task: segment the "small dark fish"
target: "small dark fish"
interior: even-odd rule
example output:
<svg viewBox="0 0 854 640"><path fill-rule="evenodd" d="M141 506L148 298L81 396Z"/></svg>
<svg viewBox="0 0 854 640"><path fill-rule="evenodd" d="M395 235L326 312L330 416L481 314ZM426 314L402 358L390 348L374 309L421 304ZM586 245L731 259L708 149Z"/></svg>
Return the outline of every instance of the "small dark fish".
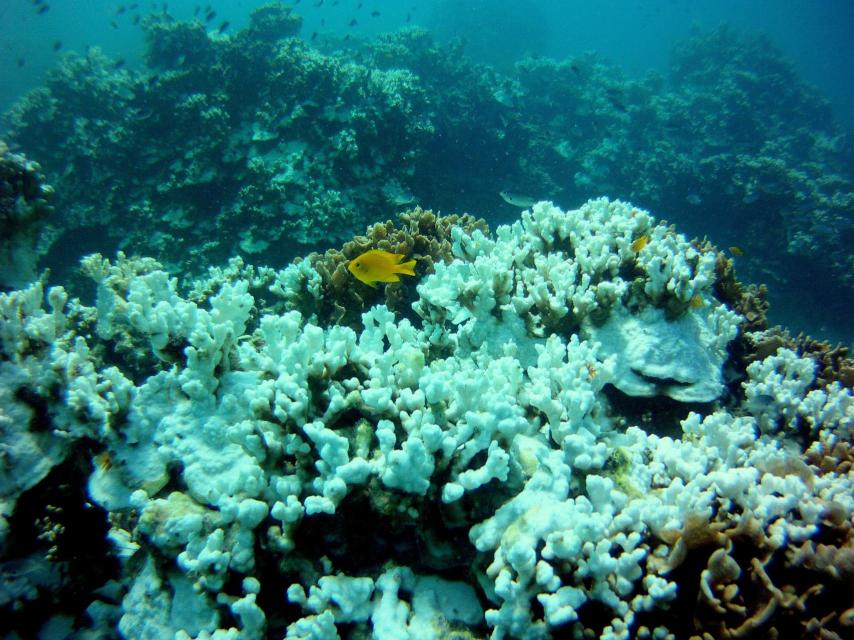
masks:
<svg viewBox="0 0 854 640"><path fill-rule="evenodd" d="M332 3L332 6L336 6L340 3L338 2L340 1L336 0Z"/></svg>
<svg viewBox="0 0 854 640"><path fill-rule="evenodd" d="M230 22L228 21L224 21L220 26L218 30L218 34L223 34L230 26Z"/></svg>
<svg viewBox="0 0 854 640"><path fill-rule="evenodd" d="M349 26L352 27L357 25L358 23L356 19L354 18L349 22Z"/></svg>
<svg viewBox="0 0 854 640"><path fill-rule="evenodd" d="M359 2L356 8L357 10L362 8L363 4L363 2Z"/></svg>
<svg viewBox="0 0 854 640"><path fill-rule="evenodd" d="M137 25L140 23L141 17L139 14L136 14L133 19L132 23L133 25Z"/></svg>
<svg viewBox="0 0 854 640"><path fill-rule="evenodd" d="M350 33L346 34L343 40L346 41L348 41L350 37Z"/></svg>
<svg viewBox="0 0 854 640"><path fill-rule="evenodd" d="M137 3L133 3L128 6L128 10L136 10L139 6L139 4Z"/></svg>
<svg viewBox="0 0 854 640"><path fill-rule="evenodd" d="M620 101L612 97L610 100L611 104L618 110L621 112L626 113L627 109L625 105Z"/></svg>
<svg viewBox="0 0 854 640"><path fill-rule="evenodd" d="M124 5L119 5L116 11L117 15L121 15L125 13L127 9L126 8Z"/></svg>
<svg viewBox="0 0 854 640"><path fill-rule="evenodd" d="M571 64L570 67L573 72L577 75L580 75L581 73L580 69L579 68L576 64Z"/></svg>
<svg viewBox="0 0 854 640"><path fill-rule="evenodd" d="M373 17L378 17L381 15L379 10L373 10L370 15Z"/></svg>
<svg viewBox="0 0 854 640"><path fill-rule="evenodd" d="M126 63L127 62L123 59L119 59L114 63L113 67L116 71L122 68Z"/></svg>
<svg viewBox="0 0 854 640"><path fill-rule="evenodd" d="M110 26L114 29L118 29L118 25L115 21L111 21L110 24Z"/></svg>
<svg viewBox="0 0 854 640"><path fill-rule="evenodd" d="M37 10L36 14L41 15L45 13L50 9L50 5L43 5Z"/></svg>
<svg viewBox="0 0 854 640"><path fill-rule="evenodd" d="M212 21L216 16L216 12L214 11L210 11L206 16L205 21L208 22Z"/></svg>
<svg viewBox="0 0 854 640"><path fill-rule="evenodd" d="M324 0L317 0L314 6L317 7L321 7L323 4Z"/></svg>
<svg viewBox="0 0 854 640"><path fill-rule="evenodd" d="M25 64L25 60L26 59L18 57L16 61L18 68L20 68L24 66Z"/></svg>
<svg viewBox="0 0 854 640"><path fill-rule="evenodd" d="M325 26L325 20L326 19L322 18L320 24L322 25L320 26Z"/></svg>
<svg viewBox="0 0 854 640"><path fill-rule="evenodd" d="M198 16L201 9L200 5L196 5L194 8L193 16L195 17Z"/></svg>
<svg viewBox="0 0 854 640"><path fill-rule="evenodd" d="M55 52L59 51L61 49L62 45L61 41L55 41L52 46L52 50Z"/></svg>
<svg viewBox="0 0 854 640"><path fill-rule="evenodd" d="M310 40L314 41L317 38L318 34L317 32L312 32L311 37L310 35Z"/></svg>
<svg viewBox="0 0 854 640"><path fill-rule="evenodd" d="M42 1L43 0L32 0L32 4L36 6L40 5Z"/></svg>
<svg viewBox="0 0 854 640"><path fill-rule="evenodd" d="M411 19L411 14L409 13L407 13L405 20L406 23L409 23Z"/></svg>

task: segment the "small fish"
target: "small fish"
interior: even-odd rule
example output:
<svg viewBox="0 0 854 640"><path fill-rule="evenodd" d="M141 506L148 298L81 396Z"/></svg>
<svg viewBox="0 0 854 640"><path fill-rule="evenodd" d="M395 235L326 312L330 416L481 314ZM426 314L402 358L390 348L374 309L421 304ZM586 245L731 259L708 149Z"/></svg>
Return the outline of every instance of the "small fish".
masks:
<svg viewBox="0 0 854 640"><path fill-rule="evenodd" d="M406 15L405 22L408 23L411 21L411 13L407 13Z"/></svg>
<svg viewBox="0 0 854 640"><path fill-rule="evenodd" d="M50 8L50 6L48 5L43 5L36 11L37 15L42 15L47 12Z"/></svg>
<svg viewBox="0 0 854 640"><path fill-rule="evenodd" d="M357 25L358 23L356 19L354 18L355 19L351 19L349 23L348 23L350 27L353 27Z"/></svg>
<svg viewBox="0 0 854 640"><path fill-rule="evenodd" d="M125 13L127 9L124 5L119 5L117 8L116 13L117 15L121 15Z"/></svg>
<svg viewBox="0 0 854 640"><path fill-rule="evenodd" d="M630 248L633 252L639 252L646 247L650 240L650 237L647 235L642 235L636 239L631 243Z"/></svg>
<svg viewBox="0 0 854 640"><path fill-rule="evenodd" d="M697 309L704 306L704 302L702 296L699 294L695 294L690 300L689 304L691 308Z"/></svg>
<svg viewBox="0 0 854 640"><path fill-rule="evenodd" d="M381 15L379 10L373 10L370 15L373 17L378 17Z"/></svg>
<svg viewBox="0 0 854 640"><path fill-rule="evenodd" d="M140 23L141 17L139 14L136 14L133 19L132 23L133 25L137 25Z"/></svg>
<svg viewBox="0 0 854 640"><path fill-rule="evenodd" d="M25 64L25 59L20 57L16 59L16 61L18 68L22 68Z"/></svg>
<svg viewBox="0 0 854 640"><path fill-rule="evenodd" d="M402 263L405 256L401 254L396 254L381 250L374 249L366 252L347 263L347 268L360 282L375 288L377 282L387 283L400 281L399 274L414 276L415 259Z"/></svg>
<svg viewBox="0 0 854 640"><path fill-rule="evenodd" d="M524 208L530 207L537 203L537 199L531 197L513 193L505 190L498 193L499 195L504 201L511 205Z"/></svg>
<svg viewBox="0 0 854 640"><path fill-rule="evenodd" d="M118 70L125 66L126 61L123 59L119 59L114 63L113 68L116 70Z"/></svg>
<svg viewBox="0 0 854 640"><path fill-rule="evenodd" d="M695 206L699 205L702 201L701 197L695 193L691 193L686 196L686 202L691 205Z"/></svg>
<svg viewBox="0 0 854 640"><path fill-rule="evenodd" d="M201 7L198 5L197 4L194 8L193 15L196 18L201 10Z"/></svg>
<svg viewBox="0 0 854 640"><path fill-rule="evenodd" d="M218 30L218 34L223 34L230 26L230 22L228 21L224 21L220 26Z"/></svg>
<svg viewBox="0 0 854 640"><path fill-rule="evenodd" d="M744 250L742 247L735 245L728 247L729 252L735 257L743 257L745 254Z"/></svg>
<svg viewBox="0 0 854 640"><path fill-rule="evenodd" d="M205 16L205 21L208 22L212 21L216 16L216 12L215 11L211 11Z"/></svg>
<svg viewBox="0 0 854 640"><path fill-rule="evenodd" d="M499 88L493 92L493 96L498 103L504 106L509 107L514 106L514 97L510 92L503 88Z"/></svg>
<svg viewBox="0 0 854 640"><path fill-rule="evenodd" d="M317 32L312 32L311 37L310 35L310 40L313 41L317 38L318 34Z"/></svg>
<svg viewBox="0 0 854 640"><path fill-rule="evenodd" d="M55 52L59 51L61 49L62 45L61 41L55 41L52 46L52 50Z"/></svg>
<svg viewBox="0 0 854 640"><path fill-rule="evenodd" d="M625 113L628 111L624 103L615 97L611 96L609 100L614 107L620 112Z"/></svg>
<svg viewBox="0 0 854 640"><path fill-rule="evenodd" d="M115 21L111 21L110 24L110 26L114 29L118 29L118 25Z"/></svg>

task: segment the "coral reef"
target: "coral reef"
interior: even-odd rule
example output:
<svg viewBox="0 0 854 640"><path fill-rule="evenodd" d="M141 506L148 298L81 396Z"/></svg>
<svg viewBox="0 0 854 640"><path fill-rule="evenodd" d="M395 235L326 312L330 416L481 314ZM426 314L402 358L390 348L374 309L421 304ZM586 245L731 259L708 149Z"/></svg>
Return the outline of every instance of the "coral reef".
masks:
<svg viewBox="0 0 854 640"><path fill-rule="evenodd" d="M23 155L11 153L5 143L0 139L0 287L9 289L23 286L37 278L39 227L51 211L48 202L53 194L53 188L46 184L39 165L26 159Z"/></svg>
<svg viewBox="0 0 854 640"><path fill-rule="evenodd" d="M0 551L13 587L3 609L36 635L45 601L81 629L140 637L435 638L680 637L708 633L843 633L851 617L837 607L847 581L854 497L850 459L854 404L850 388L816 381L817 360L782 347L747 366L738 405L722 385L731 344L744 320L715 297L716 258L636 206L599 198L569 212L543 201L492 235L474 218L449 219L416 209L394 225L374 225L365 241L400 243L432 260L433 274L419 273L410 317L379 304L367 307L357 328L329 322L326 281L307 259L277 271L233 262L183 286L152 259L88 257L83 270L99 284L93 307L40 283L0 296L3 466L0 489ZM87 539L89 557L100 550L111 562L73 567L82 590L64 604L56 596L69 588L65 514L84 501L104 531ZM59 510L39 519L44 545L53 549L37 567L31 533L19 515L61 471L71 487ZM678 417L678 432L667 436L621 412L616 394L668 396ZM683 375L699 357L704 371Z"/></svg>
<svg viewBox="0 0 854 640"><path fill-rule="evenodd" d="M338 246L372 223L419 203L439 211L466 211L476 216L515 214L514 205L501 202L499 191L570 204L608 193L664 212L688 234L712 233L717 246L746 244L738 263L741 278L766 282L779 308L794 316L804 304L789 293L792 289L827 310L826 318L850 318L854 197L854 144L834 122L827 105L766 40L725 27L697 32L674 48L670 74L633 80L592 54L561 61L530 57L500 70L469 63L459 42L439 44L424 29L410 28L358 44L343 41L319 49L299 37L301 18L283 4L257 7L245 28L231 35L208 33L203 24L153 16L143 21L148 45L145 66L138 71L120 68L94 48L83 55L68 53L43 86L24 97L3 117L9 138L41 161L49 181L58 187L61 216L44 245L81 247L81 254L130 249L156 258L171 269L196 274L239 253L259 263L280 265L307 252Z"/></svg>
<svg viewBox="0 0 854 640"><path fill-rule="evenodd" d="M320 274L322 291L321 303L325 306L317 312L317 320L323 324L343 324L355 328L359 327L362 314L381 299L386 307L397 314L412 315L411 304L414 300L414 286L403 280L378 290L353 280L345 266L348 261L371 249L379 249L417 259L416 275L423 275L433 272L436 262L448 262L452 259L451 228L457 225L469 234L476 229L488 233L487 223L467 215L438 216L431 211L425 211L417 207L398 215L400 229L391 220L369 226L367 233L344 243L341 249L331 249L322 254L310 254L306 261Z"/></svg>

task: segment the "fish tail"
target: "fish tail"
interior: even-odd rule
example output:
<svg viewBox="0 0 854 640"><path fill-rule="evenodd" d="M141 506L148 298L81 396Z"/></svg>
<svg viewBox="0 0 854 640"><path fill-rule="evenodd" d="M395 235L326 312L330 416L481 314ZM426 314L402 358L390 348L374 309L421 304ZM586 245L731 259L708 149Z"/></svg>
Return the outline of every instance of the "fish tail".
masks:
<svg viewBox="0 0 854 640"><path fill-rule="evenodd" d="M418 262L414 259L409 261L396 265L395 272L414 276L414 268Z"/></svg>

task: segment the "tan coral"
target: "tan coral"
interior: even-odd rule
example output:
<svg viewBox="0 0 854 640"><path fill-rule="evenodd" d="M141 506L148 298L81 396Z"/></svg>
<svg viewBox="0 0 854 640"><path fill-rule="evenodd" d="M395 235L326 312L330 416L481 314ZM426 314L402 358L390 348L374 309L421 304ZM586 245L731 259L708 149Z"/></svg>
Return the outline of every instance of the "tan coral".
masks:
<svg viewBox="0 0 854 640"><path fill-rule="evenodd" d="M658 536L673 548L666 572L678 572L683 597L696 597L693 607L692 638L707 640L719 638L804 638L827 639L849 637L854 619L850 590L854 583L854 527L841 506L828 501L820 530L813 538L798 545L775 546L758 520L744 517L734 520L729 512L722 510L711 520L697 516L689 517L681 531L662 531Z"/></svg>

